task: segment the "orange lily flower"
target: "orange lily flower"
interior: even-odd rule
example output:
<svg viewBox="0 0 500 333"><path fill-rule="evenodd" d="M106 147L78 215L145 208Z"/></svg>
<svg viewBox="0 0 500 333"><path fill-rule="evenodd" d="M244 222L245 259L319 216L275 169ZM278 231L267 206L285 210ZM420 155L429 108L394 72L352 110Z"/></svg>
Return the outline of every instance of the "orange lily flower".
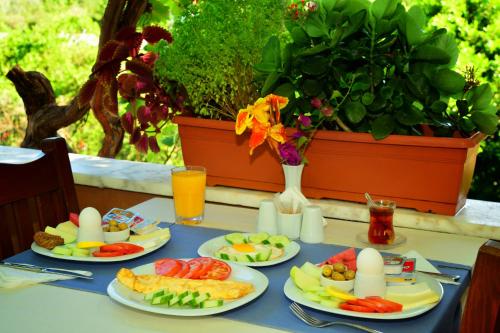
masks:
<svg viewBox="0 0 500 333"><path fill-rule="evenodd" d="M244 109L239 110L237 117L235 128L236 134L241 135L247 128L252 130L251 136L249 141L250 155L252 155L255 148L259 146L267 140L271 147L277 151L277 146L276 142L283 143L286 141L285 127L280 122L280 110L288 104L288 98L271 94L263 98L259 98L254 104Z"/></svg>

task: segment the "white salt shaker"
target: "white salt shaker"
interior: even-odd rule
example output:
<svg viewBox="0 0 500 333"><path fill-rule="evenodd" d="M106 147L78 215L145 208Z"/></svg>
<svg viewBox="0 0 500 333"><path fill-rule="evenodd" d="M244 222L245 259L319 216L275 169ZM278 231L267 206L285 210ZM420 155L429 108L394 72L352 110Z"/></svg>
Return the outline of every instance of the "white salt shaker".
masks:
<svg viewBox="0 0 500 333"><path fill-rule="evenodd" d="M276 208L272 199L267 199L260 202L258 217L257 226L257 232L266 232L272 235L276 235L278 233L277 220Z"/></svg>
<svg viewBox="0 0 500 333"><path fill-rule="evenodd" d="M324 230L322 213L320 207L315 205L309 205L304 207L303 212L302 223L300 235L300 240L306 243L320 243L324 241Z"/></svg>

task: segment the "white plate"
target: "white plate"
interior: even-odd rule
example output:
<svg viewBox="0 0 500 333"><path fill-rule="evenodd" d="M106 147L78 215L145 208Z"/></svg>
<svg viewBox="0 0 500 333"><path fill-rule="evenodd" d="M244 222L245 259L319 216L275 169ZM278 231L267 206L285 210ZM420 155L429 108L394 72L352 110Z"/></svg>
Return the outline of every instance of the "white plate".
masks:
<svg viewBox="0 0 500 333"><path fill-rule="evenodd" d="M226 260L227 262L231 262L246 266L257 267L269 266L281 263L291 259L299 253L300 249L300 245L292 240L288 245L284 247L284 255L278 258L272 260L260 262L245 262ZM225 236L220 236L207 241L201 245L198 249L198 254L201 256L216 258L220 260L220 258L215 257L214 253L222 247L224 246L231 245L225 240ZM251 233L243 233L244 236L248 236Z"/></svg>
<svg viewBox="0 0 500 333"><path fill-rule="evenodd" d="M144 294L133 291L123 285L115 279L108 285L107 292L110 297L120 303L144 311L168 315L179 316L205 316L223 312L239 307L253 300L262 294L270 283L265 275L254 269L232 263L228 263L231 267L232 271L229 280L253 283L255 289L253 292L239 299L230 301L224 301L223 305L219 307L200 309L181 308L160 306L152 305L143 300ZM155 274L154 263L143 265L131 270L136 274Z"/></svg>
<svg viewBox="0 0 500 333"><path fill-rule="evenodd" d="M402 311L403 312L389 313L366 313L342 310L338 308L330 308L309 300L304 297L302 291L296 287L291 279L289 277L284 286L284 293L291 300L308 307L327 312L337 314L354 317L387 320L391 320L409 318L417 316L430 310L436 306L441 300L443 296L443 289L441 284L435 279L424 274L417 273L417 282L426 282L430 288L439 295L439 301L435 303L420 307Z"/></svg>
<svg viewBox="0 0 500 333"><path fill-rule="evenodd" d="M59 259L63 259L73 261L98 262L116 262L128 260L143 256L154 251L158 249L167 243L171 238L159 241L154 247L146 248L144 251L137 253L115 257L96 257L90 256L86 257L70 256L54 254L49 250L45 248L39 246L34 242L32 243L31 248L36 253L46 256Z"/></svg>

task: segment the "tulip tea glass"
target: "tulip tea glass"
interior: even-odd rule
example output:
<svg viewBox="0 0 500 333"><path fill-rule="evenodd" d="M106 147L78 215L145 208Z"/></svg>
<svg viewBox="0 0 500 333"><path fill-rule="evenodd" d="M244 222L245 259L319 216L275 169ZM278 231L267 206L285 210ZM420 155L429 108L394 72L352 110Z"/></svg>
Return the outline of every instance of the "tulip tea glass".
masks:
<svg viewBox="0 0 500 333"><path fill-rule="evenodd" d="M382 244L387 245L393 243L395 239L395 234L393 224L393 216L396 205L395 201L385 200L377 200L368 203L370 214L370 219L368 237L369 242L373 244Z"/></svg>
<svg viewBox="0 0 500 333"><path fill-rule="evenodd" d="M174 202L176 221L177 223L188 224L198 224L203 220L204 214L206 180L206 170L204 167L196 166L187 166L183 167L178 167L171 170L172 180L172 187Z"/></svg>

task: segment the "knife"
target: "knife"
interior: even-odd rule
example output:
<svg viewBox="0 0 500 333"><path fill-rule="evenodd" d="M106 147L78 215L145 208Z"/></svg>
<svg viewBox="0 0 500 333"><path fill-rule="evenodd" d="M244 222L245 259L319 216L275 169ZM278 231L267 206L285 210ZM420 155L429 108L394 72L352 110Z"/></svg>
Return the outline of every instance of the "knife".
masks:
<svg viewBox="0 0 500 333"><path fill-rule="evenodd" d="M460 279L460 275L453 275L442 273L430 272L417 270L418 272L423 273L444 281L456 282Z"/></svg>
<svg viewBox="0 0 500 333"><path fill-rule="evenodd" d="M71 270L56 268L43 267L30 264L22 263L17 263L2 261L0 261L0 265L2 265L13 268L18 269L41 273L57 274L61 275L74 277L88 279L93 279L93 273L88 271L76 270Z"/></svg>

